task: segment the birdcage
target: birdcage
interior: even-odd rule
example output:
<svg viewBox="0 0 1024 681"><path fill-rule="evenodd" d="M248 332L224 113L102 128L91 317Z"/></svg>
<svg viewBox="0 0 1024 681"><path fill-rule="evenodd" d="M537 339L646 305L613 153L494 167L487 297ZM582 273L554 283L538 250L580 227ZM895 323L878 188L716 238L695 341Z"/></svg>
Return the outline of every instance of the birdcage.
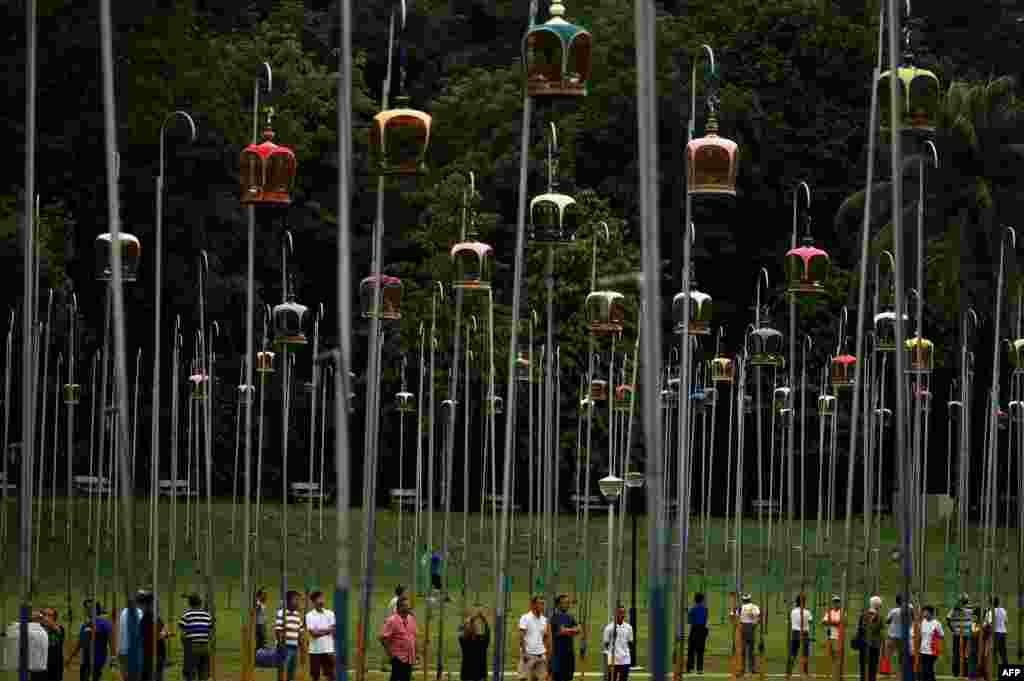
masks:
<svg viewBox="0 0 1024 681"><path fill-rule="evenodd" d="M273 143L274 131L268 126L263 133L263 142L249 145L240 153L240 200L242 204L257 205L287 205L291 203L291 194L297 169L296 156L290 148Z"/></svg>
<svg viewBox="0 0 1024 681"><path fill-rule="evenodd" d="M585 97L592 66L592 37L588 30L564 20L565 7L561 0L553 0L549 9L551 16L545 23L532 26L526 33L523 43L523 59L525 68L527 94L532 97Z"/></svg>

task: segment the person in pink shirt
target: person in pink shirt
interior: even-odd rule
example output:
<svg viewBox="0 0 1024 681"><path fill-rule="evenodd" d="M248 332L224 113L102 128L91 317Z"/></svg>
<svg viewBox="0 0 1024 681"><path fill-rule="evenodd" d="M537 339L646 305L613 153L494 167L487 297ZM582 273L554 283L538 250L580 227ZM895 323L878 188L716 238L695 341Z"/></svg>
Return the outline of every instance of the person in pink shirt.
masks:
<svg viewBox="0 0 1024 681"><path fill-rule="evenodd" d="M391 672L390 681L411 681L413 664L417 661L416 642L417 631L415 618L410 610L408 597L403 595L399 599L397 605L397 611L386 619L379 639L391 661Z"/></svg>

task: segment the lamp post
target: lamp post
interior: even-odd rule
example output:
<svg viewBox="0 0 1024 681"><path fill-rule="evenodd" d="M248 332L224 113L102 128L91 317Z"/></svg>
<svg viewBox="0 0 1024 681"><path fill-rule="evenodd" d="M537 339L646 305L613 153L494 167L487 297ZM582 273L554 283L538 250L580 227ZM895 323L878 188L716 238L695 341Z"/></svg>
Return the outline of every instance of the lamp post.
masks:
<svg viewBox="0 0 1024 681"><path fill-rule="evenodd" d="M631 533L632 551L631 560L632 564L631 577L631 602L629 612L629 622L635 633L637 625L637 609L636 605L637 599L637 558L638 554L637 527L637 510L634 503L632 514L632 529ZM625 486L631 490L639 490L644 487L645 479L644 474L637 472L627 472L625 476ZM636 657L635 653L637 645L635 639L631 644L631 660L636 666ZM627 503L630 495L627 494Z"/></svg>
<svg viewBox="0 0 1024 681"><path fill-rule="evenodd" d="M598 481L600 491L608 502L608 568L607 601L610 622L614 620L614 604L613 600L614 590L614 568L614 522L615 504L622 493L625 481L612 473Z"/></svg>

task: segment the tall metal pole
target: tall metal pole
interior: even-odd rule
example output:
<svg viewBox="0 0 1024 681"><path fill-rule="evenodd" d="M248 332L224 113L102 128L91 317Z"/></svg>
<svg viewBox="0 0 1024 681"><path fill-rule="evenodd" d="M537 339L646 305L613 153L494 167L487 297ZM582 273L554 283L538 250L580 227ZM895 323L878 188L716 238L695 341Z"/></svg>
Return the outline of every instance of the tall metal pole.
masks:
<svg viewBox="0 0 1024 681"><path fill-rule="evenodd" d="M26 0L26 131L25 178L22 243L23 291L22 350L22 425L21 478L19 488L19 572L22 596L19 623L19 681L28 681L28 625L32 591L31 541L32 516L32 496L31 492L33 451L34 405L32 394L34 371L32 360L32 334L36 315L34 295L34 248L35 240L34 227L36 116L36 83L37 45L36 0ZM6 458L9 453L5 450L3 454Z"/></svg>
<svg viewBox="0 0 1024 681"><path fill-rule="evenodd" d="M901 138L903 109L901 82L892 76L889 80L890 122L891 145L890 152L892 179L891 208L894 246L895 332L897 347L895 354L895 373L898 382L904 375L906 360L903 348L905 336L903 312L904 308L903 253L902 142ZM895 391L894 413L895 443L893 458L897 463L900 494L900 520L903 587L902 592L903 608L901 614L902 641L910 642L910 595L914 570L912 550L913 544L909 458L906 451L905 410L906 396L901 388ZM901 7L898 0L887 0L888 20L888 45L891 71L895 76L900 62L900 42ZM903 663L901 667L904 681L913 681L913 669L909 646L904 645L902 655Z"/></svg>
<svg viewBox="0 0 1024 681"><path fill-rule="evenodd" d="M339 681L348 681L348 638L350 581L349 572L349 489L350 461L348 411L350 396L348 387L351 351L351 273L350 254L352 158L352 56L351 33L351 0L341 0L339 4L340 18L339 83L337 98L339 166L338 171L338 277L337 281L338 337L339 348L338 365L334 381L336 519L335 548L336 575L334 599L337 622L335 641Z"/></svg>
<svg viewBox="0 0 1024 681"><path fill-rule="evenodd" d="M100 0L101 56L102 72L108 218L112 245L111 254L115 375L117 390L117 418L122 427L118 428L116 450L121 471L120 484L122 530L124 534L124 584L128 613L127 624L130 641L138 636L138 612L133 606L133 589L136 585L134 557L134 523L130 484L130 476L125 474L128 469L128 422L125 321L122 261L122 254L119 245L121 230L117 180L114 166L117 152L111 10L111 0ZM129 679L134 679L140 673L139 662L133 657L130 661Z"/></svg>
<svg viewBox="0 0 1024 681"><path fill-rule="evenodd" d="M520 148L520 165L517 210L516 242L514 256L514 264L511 325L509 345L508 372L505 412L505 449L503 483L503 498L508 500L511 493L512 443L516 405L515 376L515 363L519 329L519 319L525 263L524 258L530 128L532 118L533 100L524 90ZM501 531L499 543L499 563L496 567L495 600L495 653L493 661L493 681L503 681L506 623L506 582L508 549L509 503L505 503L502 508ZM528 28L534 27L538 0L529 0ZM493 358L483 363L491 372L493 366ZM493 387L493 377L490 381Z"/></svg>
<svg viewBox="0 0 1024 681"><path fill-rule="evenodd" d="M245 399L244 429L245 451L243 506L244 511L243 532L242 600L245 605L242 609L242 624L244 662L242 670L242 681L251 681L253 670L249 660L256 654L253 649L255 606L250 580L252 569L252 519L251 506L252 474L252 399ZM245 386L253 386L253 365L255 361L254 333L255 297L254 271L255 267L255 206L250 204L247 209L247 291L245 325L246 331ZM253 121L252 138L254 145L258 140L259 96L261 87L260 78L254 80L253 97ZM263 61L262 65L266 76L266 89L268 93L272 91L273 78L270 64ZM176 495L177 473L175 468L172 477L173 500ZM345 164L346 158L342 157L338 164Z"/></svg>
<svg viewBox="0 0 1024 681"><path fill-rule="evenodd" d="M789 419L787 429L788 433L786 459L787 513L787 527L785 551L784 574L788 578L790 573L789 566L793 546L792 537L792 528L794 521L795 500L794 483L794 467L796 416L796 357L797 311L795 294L790 294L789 309L789 381L791 406L794 416ZM807 210L810 211L811 193L809 186L806 182L800 181L793 190L793 207L791 249L797 249L797 240L799 209L799 192L803 188L807 201ZM804 416L801 403L800 420L802 424ZM800 495L804 495L804 490L801 486ZM800 389L802 395L803 387L802 383Z"/></svg>
<svg viewBox="0 0 1024 681"><path fill-rule="evenodd" d="M660 286L659 208L657 120L655 80L655 11L652 0L636 0L635 10L637 71L638 155L642 236L642 254L643 298L646 311L642 332L643 355L645 359L643 382L643 404L654 406L658 402L658 372L662 364ZM667 551L671 542L666 537L662 512L662 472L661 410L652 408L644 420L645 440L648 454L647 483L648 494L649 592L649 659L653 681L664 681L666 675L669 623L667 598L669 590Z"/></svg>

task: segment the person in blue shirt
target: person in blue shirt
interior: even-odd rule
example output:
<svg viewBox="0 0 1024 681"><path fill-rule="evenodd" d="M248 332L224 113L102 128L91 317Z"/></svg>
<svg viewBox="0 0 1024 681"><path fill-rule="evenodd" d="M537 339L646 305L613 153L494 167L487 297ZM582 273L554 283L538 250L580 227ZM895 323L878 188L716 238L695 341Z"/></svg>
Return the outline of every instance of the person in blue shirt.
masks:
<svg viewBox="0 0 1024 681"><path fill-rule="evenodd" d="M705 598L703 593L696 593L694 597L694 605L688 610L688 624L690 628L690 634L688 642L686 668L688 673L693 672L695 666L697 673L703 673L705 648L708 634L707 624L708 620L708 610L704 603Z"/></svg>
<svg viewBox="0 0 1024 681"><path fill-rule="evenodd" d="M442 558L440 552L434 550L431 555L430 560L430 570L432 586L435 589L439 591L442 589L442 581L441 577L442 573Z"/></svg>
<svg viewBox="0 0 1024 681"><path fill-rule="evenodd" d="M112 630L111 620L98 616L106 613L100 604L93 605L93 601L90 599L83 602L85 613L85 620L80 629L78 640L72 652L66 661L64 666L68 666L81 650L82 662L80 670L81 681L100 681L111 650Z"/></svg>
<svg viewBox="0 0 1024 681"><path fill-rule="evenodd" d="M575 674L575 655L573 641L575 637L581 635L581 628L569 613L570 600L567 594L560 594L556 600L556 609L550 620L550 625L553 650L551 665L552 681L571 681Z"/></svg>

